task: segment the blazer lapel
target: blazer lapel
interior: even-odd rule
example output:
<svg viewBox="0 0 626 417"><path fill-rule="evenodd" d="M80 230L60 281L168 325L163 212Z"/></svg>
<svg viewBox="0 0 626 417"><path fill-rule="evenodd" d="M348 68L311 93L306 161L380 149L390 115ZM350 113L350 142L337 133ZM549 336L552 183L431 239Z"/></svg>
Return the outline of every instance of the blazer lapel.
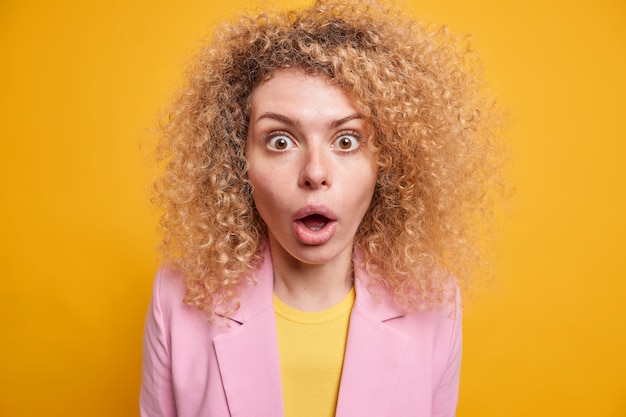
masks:
<svg viewBox="0 0 626 417"><path fill-rule="evenodd" d="M282 417L284 413L277 336L272 294L273 286L273 275L270 253L266 250L264 262L256 275L257 285L246 288L241 297L241 308L229 317L233 329L216 337L214 343L219 369L231 416L236 417L250 416L261 417Z"/></svg>
<svg viewBox="0 0 626 417"><path fill-rule="evenodd" d="M367 285L369 278L363 270L355 270L355 282L357 297L351 316L337 407L336 416L341 417L357 416L362 417L387 415L392 403L402 365L406 356L409 340L409 336L386 325L384 321L405 315L402 311L388 300L377 301L368 290Z"/></svg>
<svg viewBox="0 0 626 417"><path fill-rule="evenodd" d="M246 288L240 298L241 308L228 317L233 329L214 338L214 343L219 369L230 412L232 417L283 417L284 413L276 325L273 304L273 273L270 251L266 250L263 264L256 275L257 284ZM369 277L361 268L355 268L356 301L351 316L336 413L336 417L351 417L382 416L388 414L409 342L409 337L403 333L386 325L384 321L405 315L402 311L387 299L377 300L367 288Z"/></svg>

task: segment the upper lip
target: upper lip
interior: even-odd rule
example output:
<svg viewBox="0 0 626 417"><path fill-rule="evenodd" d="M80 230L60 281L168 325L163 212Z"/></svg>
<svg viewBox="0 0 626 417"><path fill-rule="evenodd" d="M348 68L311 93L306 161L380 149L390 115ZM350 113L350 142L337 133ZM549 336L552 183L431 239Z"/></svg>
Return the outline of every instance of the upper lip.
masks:
<svg viewBox="0 0 626 417"><path fill-rule="evenodd" d="M322 205L307 205L297 210L294 215L293 218L294 221L300 220L308 216L315 215L319 215L324 217L332 221L336 220L336 215L328 208Z"/></svg>

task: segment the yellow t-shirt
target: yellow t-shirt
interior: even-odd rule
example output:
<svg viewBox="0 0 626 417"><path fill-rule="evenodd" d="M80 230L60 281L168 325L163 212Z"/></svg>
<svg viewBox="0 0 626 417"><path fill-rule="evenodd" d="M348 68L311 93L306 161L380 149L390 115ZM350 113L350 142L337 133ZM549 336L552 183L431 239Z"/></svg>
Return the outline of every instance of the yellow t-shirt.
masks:
<svg viewBox="0 0 626 417"><path fill-rule="evenodd" d="M331 308L318 312L303 312L287 306L274 295L274 305L277 327L285 417L333 417L335 413L346 343L350 314L355 298L354 287L343 300Z"/></svg>

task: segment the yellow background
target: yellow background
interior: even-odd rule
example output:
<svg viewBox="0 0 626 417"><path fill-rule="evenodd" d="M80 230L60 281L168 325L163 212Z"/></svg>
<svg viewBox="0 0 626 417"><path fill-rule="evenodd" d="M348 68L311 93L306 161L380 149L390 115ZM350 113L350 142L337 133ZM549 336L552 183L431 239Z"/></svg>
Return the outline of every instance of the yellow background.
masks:
<svg viewBox="0 0 626 417"><path fill-rule="evenodd" d="M41 1L25 0L0 2L0 200L0 416L137 416L142 327L156 265L156 218L148 202L151 174L147 152L151 145L151 130L162 106L178 85L185 63L214 22L245 6L246 1ZM505 208L499 236L499 276L493 287L466 307L465 348L459 416L626 416L626 354L625 193L626 3L622 0L531 0L525 1L425 0L411 7L427 19L448 25L453 31L474 34L475 45L484 58L487 79L515 117L511 132L512 164L509 173L518 191Z"/></svg>

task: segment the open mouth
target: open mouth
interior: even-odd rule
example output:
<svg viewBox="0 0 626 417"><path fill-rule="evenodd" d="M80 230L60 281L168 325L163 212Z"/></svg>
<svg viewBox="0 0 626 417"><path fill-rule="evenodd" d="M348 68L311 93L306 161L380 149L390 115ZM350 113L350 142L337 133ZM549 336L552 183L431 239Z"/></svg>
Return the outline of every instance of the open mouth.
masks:
<svg viewBox="0 0 626 417"><path fill-rule="evenodd" d="M307 245L321 245L327 243L334 235L337 229L338 221L332 211L325 207L320 205L308 205L296 211L293 224L294 233L298 240Z"/></svg>
<svg viewBox="0 0 626 417"><path fill-rule="evenodd" d="M302 218L301 221L309 230L314 231L318 231L324 228L325 225L329 222L328 218L322 215L318 214L313 214Z"/></svg>

